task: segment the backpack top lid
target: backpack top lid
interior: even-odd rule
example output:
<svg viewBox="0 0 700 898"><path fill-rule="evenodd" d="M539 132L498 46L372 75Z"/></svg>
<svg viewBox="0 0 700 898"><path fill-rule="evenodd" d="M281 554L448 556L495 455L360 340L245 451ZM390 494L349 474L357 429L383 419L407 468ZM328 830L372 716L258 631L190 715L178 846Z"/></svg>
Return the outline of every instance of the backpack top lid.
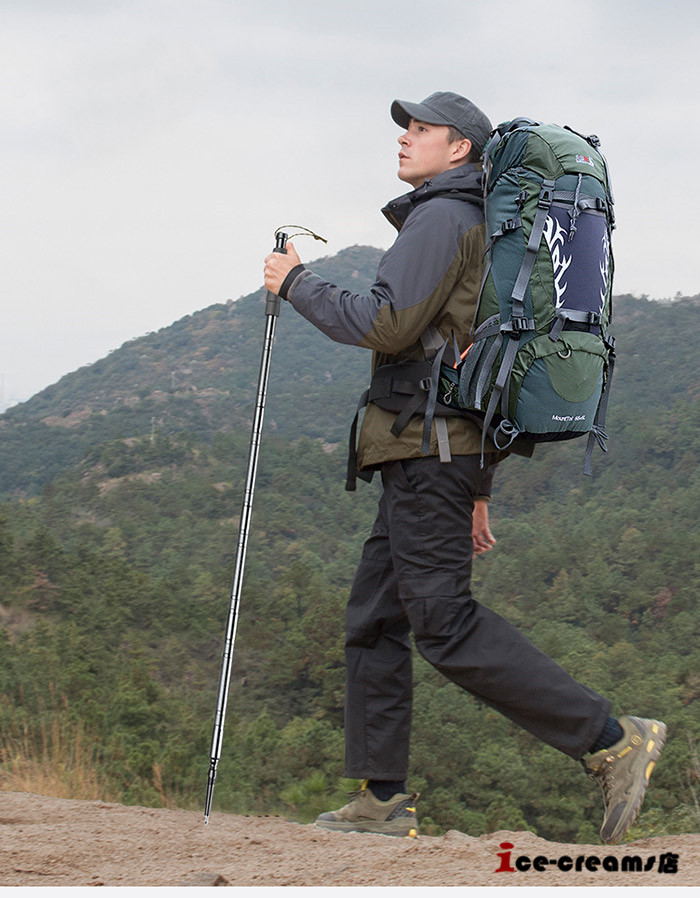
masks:
<svg viewBox="0 0 700 898"><path fill-rule="evenodd" d="M556 179L568 174L590 175L602 184L609 199L612 203L612 195L606 163L598 149L599 141L595 135L585 137L567 127L538 123L528 119L518 118L500 125L496 128L484 154L485 183L486 191L490 192L498 179L505 171L516 168L530 172L539 177Z"/></svg>

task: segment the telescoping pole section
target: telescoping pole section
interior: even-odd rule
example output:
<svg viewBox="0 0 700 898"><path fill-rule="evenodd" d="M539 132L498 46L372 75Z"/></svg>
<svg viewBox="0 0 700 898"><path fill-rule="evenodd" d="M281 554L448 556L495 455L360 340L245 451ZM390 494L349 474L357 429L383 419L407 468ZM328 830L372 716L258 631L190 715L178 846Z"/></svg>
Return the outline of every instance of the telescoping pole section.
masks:
<svg viewBox="0 0 700 898"><path fill-rule="evenodd" d="M261 359L255 410L250 443L244 495L240 519L235 566L232 581L230 602L220 674L210 753L210 760L204 814L206 824L210 816L218 765L221 755L225 717L231 674L235 639L238 620L238 614L250 523L269 376L271 356L277 320L280 312L280 298L268 291L265 311L266 317L265 333ZM275 252L286 253L287 233L277 232Z"/></svg>

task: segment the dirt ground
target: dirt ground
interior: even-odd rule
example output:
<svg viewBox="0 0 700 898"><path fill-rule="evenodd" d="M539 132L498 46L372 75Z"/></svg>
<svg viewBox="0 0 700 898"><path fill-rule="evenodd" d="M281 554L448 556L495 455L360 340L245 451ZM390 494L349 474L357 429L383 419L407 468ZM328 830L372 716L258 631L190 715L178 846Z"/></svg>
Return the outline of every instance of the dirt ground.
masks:
<svg viewBox="0 0 700 898"><path fill-rule="evenodd" d="M476 839L453 830L442 836L399 839L383 836L333 833L271 817L243 817L214 813L205 827L202 813L50 798L28 793L0 792L0 886L196 886L531 886L696 886L700 881L700 835L657 837L619 846L559 844L545 841L528 832L499 832Z"/></svg>

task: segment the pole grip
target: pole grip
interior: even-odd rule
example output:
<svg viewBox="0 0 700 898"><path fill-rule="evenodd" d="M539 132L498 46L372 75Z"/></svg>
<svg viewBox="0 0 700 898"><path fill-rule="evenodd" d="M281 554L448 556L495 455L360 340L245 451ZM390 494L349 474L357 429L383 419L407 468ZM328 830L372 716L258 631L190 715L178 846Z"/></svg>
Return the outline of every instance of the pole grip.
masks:
<svg viewBox="0 0 700 898"><path fill-rule="evenodd" d="M279 316L280 312L281 301L280 297L268 291L267 293L265 313L267 315ZM279 253L286 254L286 244L289 236L284 232L276 232L275 239L275 246L273 251Z"/></svg>

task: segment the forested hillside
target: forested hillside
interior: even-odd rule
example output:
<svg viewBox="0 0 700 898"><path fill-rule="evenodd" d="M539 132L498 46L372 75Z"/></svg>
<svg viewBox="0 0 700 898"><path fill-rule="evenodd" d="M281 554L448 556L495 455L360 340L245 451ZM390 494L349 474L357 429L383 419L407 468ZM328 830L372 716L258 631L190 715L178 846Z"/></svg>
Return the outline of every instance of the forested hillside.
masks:
<svg viewBox="0 0 700 898"><path fill-rule="evenodd" d="M54 477L81 461L88 448L124 438L189 433L209 441L214 434L247 427L252 415L264 327L264 290L238 300L210 306L160 330L130 341L100 361L76 371L0 417L3 457L0 466L0 494L19 491L35 493ZM293 439L305 435L331 442L347 439L348 416L369 369L368 355L359 349L332 343L284 303L273 358L273 378L268 405L267 429ZM371 284L381 252L368 247L351 247L332 258L315 261L314 268L319 274L339 279L358 290Z"/></svg>
<svg viewBox="0 0 700 898"><path fill-rule="evenodd" d="M129 803L198 807L203 801L213 712L264 321L261 293L207 308L160 331L131 341L102 360L67 377L0 418L0 786L45 775L76 797L99 796ZM615 711L658 716L669 723L670 737L633 836L699 830L700 683L699 622L700 386L693 341L700 328L698 297L663 304L622 296L614 310L618 355L609 415L610 452L594 456L594 478L582 477L583 443L539 448L533 460L509 459L500 469L491 513L498 547L476 563L476 596L514 622L577 677L613 698ZM356 495L342 490L347 429L370 365L367 352L331 343L285 305L278 325L226 732L214 807L307 820L341 801L351 784L342 780L343 606L361 546L373 519L377 487L361 485ZM577 765L519 731L415 659L416 698L411 787L420 791L424 831L456 828L473 835L498 829L527 828L548 839L596 841L601 797ZM356 246L313 265L314 270L359 291L371 282L380 253Z"/></svg>

